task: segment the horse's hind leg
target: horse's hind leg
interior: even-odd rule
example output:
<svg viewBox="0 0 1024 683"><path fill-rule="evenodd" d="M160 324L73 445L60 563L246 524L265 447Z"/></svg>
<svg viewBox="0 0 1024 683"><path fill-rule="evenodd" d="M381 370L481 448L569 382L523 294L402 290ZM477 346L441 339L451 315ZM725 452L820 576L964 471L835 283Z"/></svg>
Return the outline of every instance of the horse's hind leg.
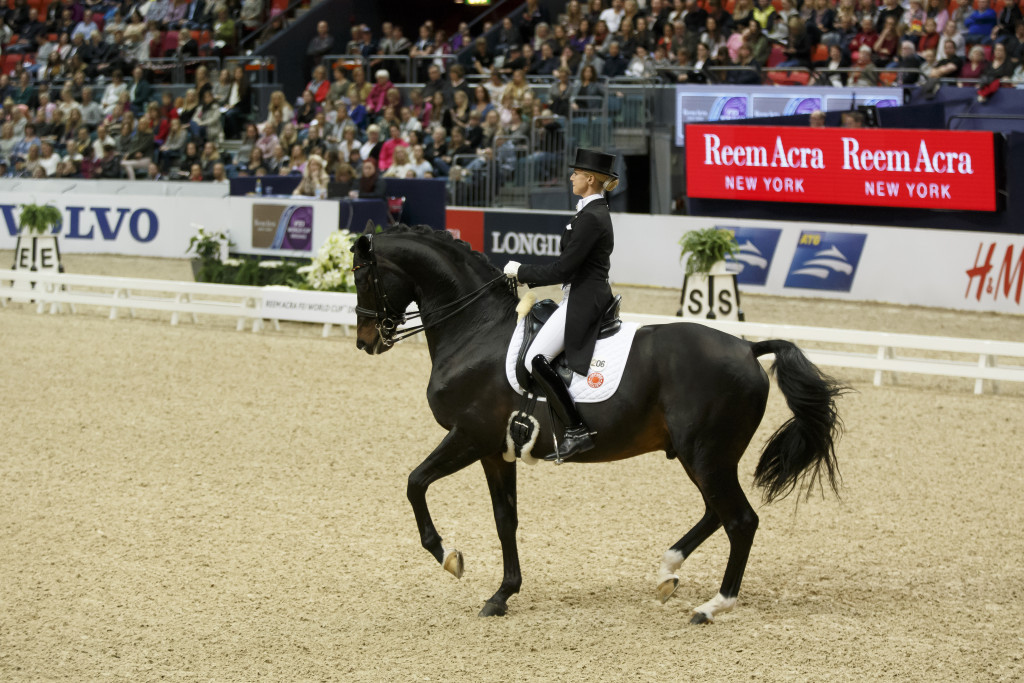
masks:
<svg viewBox="0 0 1024 683"><path fill-rule="evenodd" d="M696 479L708 505L717 516L729 537L730 545L729 559L719 593L713 598L695 609L690 623L710 623L717 613L727 611L735 605L743 575L758 524L758 518L739 485L735 464L728 466L724 465L706 473L699 473Z"/></svg>
<svg viewBox="0 0 1024 683"><path fill-rule="evenodd" d="M664 553L658 575L658 586L657 591L659 599L663 603L667 601L675 591L678 586L679 580L678 571L686 557L690 556L696 549L702 543L714 533L722 525L714 511L706 504L705 513L693 528L684 535L680 540Z"/></svg>
<svg viewBox="0 0 1024 683"><path fill-rule="evenodd" d="M470 442L455 430L451 430L435 449L408 477L407 496L413 508L423 547L430 552L443 567L457 578L462 578L463 562L461 553L454 549L446 551L442 546L441 539L432 521L426 501L426 489L435 481L458 471L478 459Z"/></svg>

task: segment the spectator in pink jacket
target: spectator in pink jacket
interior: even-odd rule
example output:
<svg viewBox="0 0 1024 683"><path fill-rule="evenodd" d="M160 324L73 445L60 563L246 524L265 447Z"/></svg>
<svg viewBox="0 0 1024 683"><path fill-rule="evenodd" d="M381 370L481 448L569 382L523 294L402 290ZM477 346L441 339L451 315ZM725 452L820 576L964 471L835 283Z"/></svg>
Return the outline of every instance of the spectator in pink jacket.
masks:
<svg viewBox="0 0 1024 683"><path fill-rule="evenodd" d="M371 114L378 114L387 104L387 95L388 91L394 88L394 84L390 80L390 73L385 69L380 69L375 73L376 83L372 86L371 91L366 103L367 112Z"/></svg>
<svg viewBox="0 0 1024 683"><path fill-rule="evenodd" d="M401 137L401 131L398 123L392 123L389 128L389 137L383 144L381 148L379 162L379 168L381 172L386 171L392 164L395 148L399 146L408 147L408 143Z"/></svg>

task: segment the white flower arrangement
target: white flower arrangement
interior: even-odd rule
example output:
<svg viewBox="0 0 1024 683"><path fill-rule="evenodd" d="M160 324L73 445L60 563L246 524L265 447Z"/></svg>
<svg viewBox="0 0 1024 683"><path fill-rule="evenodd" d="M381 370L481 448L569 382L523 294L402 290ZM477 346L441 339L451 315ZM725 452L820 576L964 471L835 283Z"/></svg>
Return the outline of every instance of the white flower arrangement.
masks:
<svg viewBox="0 0 1024 683"><path fill-rule="evenodd" d="M190 240L187 252L194 252L199 259L215 259L226 263L228 259L229 249L233 245L228 234L224 231L207 231L204 226L192 222L190 226L198 230Z"/></svg>
<svg viewBox="0 0 1024 683"><path fill-rule="evenodd" d="M353 259L351 249L355 236L346 229L331 234L318 251L311 264L298 269L299 274L304 276L311 289L322 291L346 292L353 291L355 286L354 275L352 271Z"/></svg>

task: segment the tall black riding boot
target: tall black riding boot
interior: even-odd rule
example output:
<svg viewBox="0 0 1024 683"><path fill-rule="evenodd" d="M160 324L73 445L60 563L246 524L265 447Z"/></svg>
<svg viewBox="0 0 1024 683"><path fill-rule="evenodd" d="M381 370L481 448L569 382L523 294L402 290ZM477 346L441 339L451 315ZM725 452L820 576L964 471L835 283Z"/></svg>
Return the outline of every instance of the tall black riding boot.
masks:
<svg viewBox="0 0 1024 683"><path fill-rule="evenodd" d="M554 458L548 458L560 462L593 448L593 434L584 423L566 386L544 355L538 355L532 360L533 377L541 388L548 400L556 416L564 425L565 431Z"/></svg>

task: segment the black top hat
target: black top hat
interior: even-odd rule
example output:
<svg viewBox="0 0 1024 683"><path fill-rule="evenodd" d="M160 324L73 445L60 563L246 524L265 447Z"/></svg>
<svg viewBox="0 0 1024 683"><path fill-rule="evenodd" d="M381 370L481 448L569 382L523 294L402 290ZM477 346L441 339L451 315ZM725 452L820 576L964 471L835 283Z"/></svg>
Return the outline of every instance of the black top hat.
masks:
<svg viewBox="0 0 1024 683"><path fill-rule="evenodd" d="M592 150L577 147L575 159L569 168L589 171L618 179L618 174L613 171L612 167L616 157L614 155Z"/></svg>

